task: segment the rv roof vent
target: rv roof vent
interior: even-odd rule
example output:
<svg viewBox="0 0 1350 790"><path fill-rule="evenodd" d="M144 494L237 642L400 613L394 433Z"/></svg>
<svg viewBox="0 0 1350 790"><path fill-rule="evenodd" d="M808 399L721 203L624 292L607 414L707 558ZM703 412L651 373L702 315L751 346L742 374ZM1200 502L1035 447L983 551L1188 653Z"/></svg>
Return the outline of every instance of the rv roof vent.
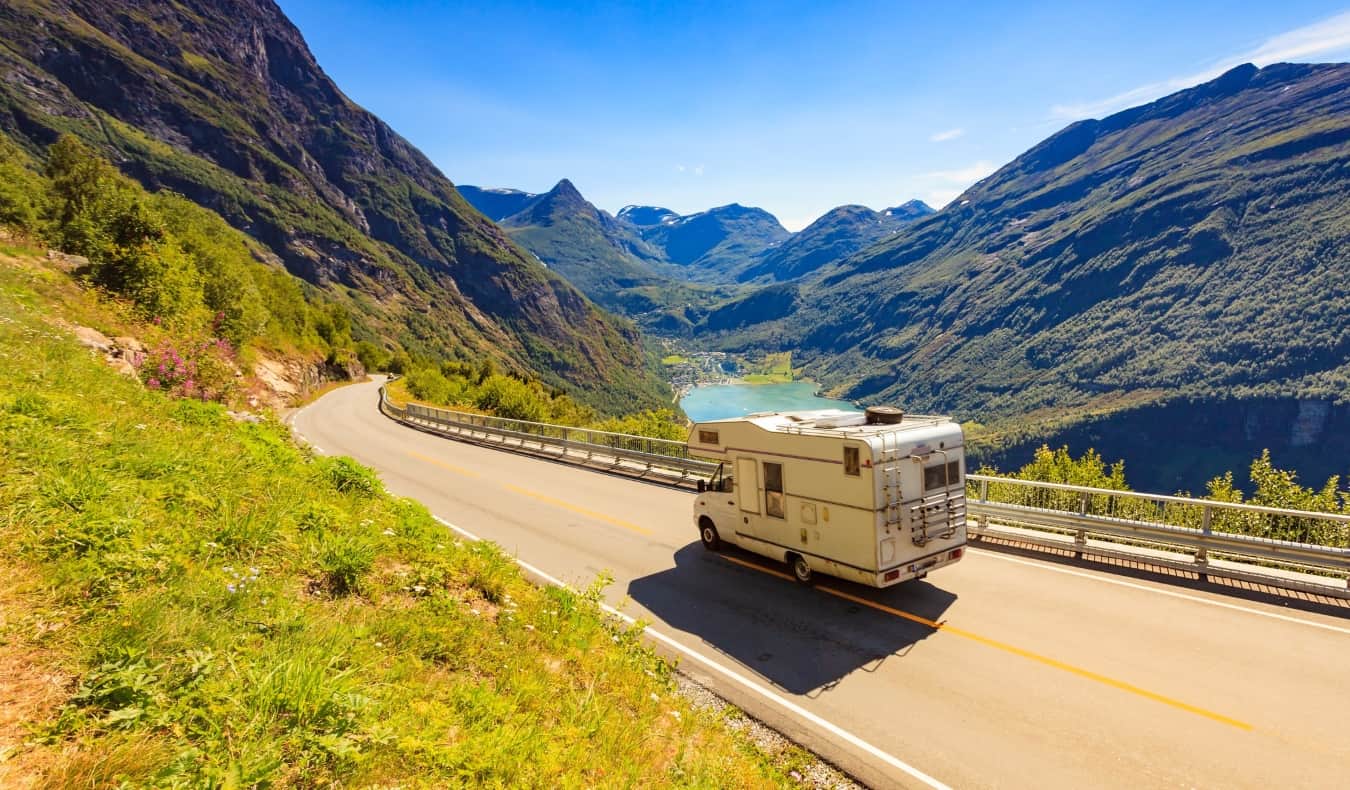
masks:
<svg viewBox="0 0 1350 790"><path fill-rule="evenodd" d="M875 406L866 408L866 418L867 424L899 424L903 419L904 413L900 408L892 406Z"/></svg>

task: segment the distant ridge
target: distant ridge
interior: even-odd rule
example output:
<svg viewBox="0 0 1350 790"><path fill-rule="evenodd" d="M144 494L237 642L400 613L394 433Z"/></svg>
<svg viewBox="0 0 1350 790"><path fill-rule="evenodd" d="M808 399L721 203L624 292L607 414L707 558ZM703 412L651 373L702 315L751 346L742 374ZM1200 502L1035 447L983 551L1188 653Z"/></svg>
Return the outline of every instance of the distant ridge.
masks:
<svg viewBox="0 0 1350 790"><path fill-rule="evenodd" d="M763 253L757 261L737 276L742 281L762 279L784 281L803 278L830 264L839 262L876 242L900 231L905 225L936 212L921 201L913 200L898 207L878 212L861 205L847 205L833 209L796 234Z"/></svg>
<svg viewBox="0 0 1350 790"><path fill-rule="evenodd" d="M666 222L678 220L680 216L669 209L650 206L629 205L621 208L616 217L639 227L648 227L662 224Z"/></svg>
<svg viewBox="0 0 1350 790"><path fill-rule="evenodd" d="M460 187L461 193L477 208L497 220L510 237L597 302L609 308L632 314L651 309L646 297L636 307L630 289L670 284L643 262L660 257L642 240L633 225L618 220L587 201L570 180L564 178L546 193L536 194L510 189L487 189L476 187Z"/></svg>
<svg viewBox="0 0 1350 790"><path fill-rule="evenodd" d="M458 185L457 189L468 202L490 219L497 222L520 211L540 195L513 189L484 188L468 185Z"/></svg>
<svg viewBox="0 0 1350 790"><path fill-rule="evenodd" d="M935 213L937 211L923 201L915 199L895 207L885 209L881 211L883 215L905 221L913 221Z"/></svg>

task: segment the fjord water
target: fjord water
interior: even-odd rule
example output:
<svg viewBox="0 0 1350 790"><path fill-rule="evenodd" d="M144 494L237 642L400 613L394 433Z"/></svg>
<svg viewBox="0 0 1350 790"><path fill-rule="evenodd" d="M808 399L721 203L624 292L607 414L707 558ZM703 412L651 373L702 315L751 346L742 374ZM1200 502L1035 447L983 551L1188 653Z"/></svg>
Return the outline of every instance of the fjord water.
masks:
<svg viewBox="0 0 1350 790"><path fill-rule="evenodd" d="M810 382L759 384L737 383L696 386L679 403L691 420L700 421L730 418L758 412L791 410L828 409L858 410L851 402L816 396L816 385Z"/></svg>

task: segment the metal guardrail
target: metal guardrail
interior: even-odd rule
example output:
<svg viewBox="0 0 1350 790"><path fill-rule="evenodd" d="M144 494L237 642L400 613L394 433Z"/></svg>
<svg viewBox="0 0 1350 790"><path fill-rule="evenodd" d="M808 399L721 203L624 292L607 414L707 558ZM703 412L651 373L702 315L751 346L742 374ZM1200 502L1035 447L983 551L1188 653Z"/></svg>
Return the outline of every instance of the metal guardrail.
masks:
<svg viewBox="0 0 1350 790"><path fill-rule="evenodd" d="M1075 553L1129 558L1189 571L1205 576L1220 576L1350 598L1350 515L1312 512L1190 498L975 475L967 475L967 504L976 523L969 525L971 534L1006 538L1050 547L1072 549ZM1116 550L1112 547L1156 549L1154 557ZM993 524L1023 527L1015 537L997 529ZM1050 537L1038 538L1035 532L1071 536L1072 543ZM1297 577L1284 571L1323 577L1325 581ZM1098 539L1097 545L1089 546L1089 539Z"/></svg>
<svg viewBox="0 0 1350 790"><path fill-rule="evenodd" d="M1350 599L1350 515L1319 513L1173 496L1113 490L968 474L966 499L970 534L1071 551L1078 555L1109 557L1192 572ZM452 438L640 476L656 475L673 484L689 486L712 475L718 464L690 457L684 442L489 416L390 401L381 386L379 408L387 416L414 427ZM998 529L999 525L1014 527L1016 533Z"/></svg>
<svg viewBox="0 0 1350 790"><path fill-rule="evenodd" d="M718 468L716 463L692 458L683 442L462 412L414 404L398 405L389 400L383 385L380 389L380 411L391 418L418 428L462 440L520 451L575 463L593 465L637 476L658 475L677 485L693 485L696 480L706 479Z"/></svg>

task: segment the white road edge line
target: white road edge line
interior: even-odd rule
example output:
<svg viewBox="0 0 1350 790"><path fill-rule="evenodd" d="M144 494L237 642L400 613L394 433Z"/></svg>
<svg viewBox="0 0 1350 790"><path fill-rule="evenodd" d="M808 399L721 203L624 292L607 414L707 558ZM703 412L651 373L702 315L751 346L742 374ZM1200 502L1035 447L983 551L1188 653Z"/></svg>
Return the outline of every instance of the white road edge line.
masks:
<svg viewBox="0 0 1350 790"><path fill-rule="evenodd" d="M1347 628L1205 598L1106 577L1100 574L1058 567L1047 563L1010 556L992 550L971 546L979 555L1049 571L1084 578L1097 582L1139 590L1163 596L1186 600L1212 606L1316 628L1343 634L1350 635L1350 628Z"/></svg>
<svg viewBox="0 0 1350 790"><path fill-rule="evenodd" d="M831 733L935 790L952 790L947 785L838 726L816 715L750 679L721 665L648 626L642 632L652 638L809 722ZM555 586L570 589L569 585L515 556L514 561L522 568ZM438 516L433 516L438 522L472 541L481 541L479 537ZM601 601L601 610L630 624L635 624L634 618Z"/></svg>

